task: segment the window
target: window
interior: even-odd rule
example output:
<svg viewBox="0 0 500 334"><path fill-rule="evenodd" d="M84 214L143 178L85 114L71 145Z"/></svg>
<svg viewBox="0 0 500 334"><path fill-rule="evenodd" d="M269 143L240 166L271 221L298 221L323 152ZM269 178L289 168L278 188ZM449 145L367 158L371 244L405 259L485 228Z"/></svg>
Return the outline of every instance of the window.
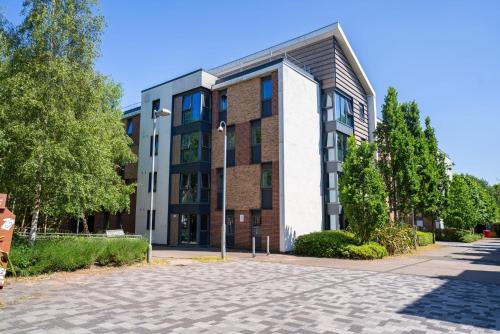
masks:
<svg viewBox="0 0 500 334"><path fill-rule="evenodd" d="M150 216L151 211L149 210L147 210L147 217L146 230L149 230L150 228L150 224L151 214ZM152 223L152 229L155 230L155 224L156 210L153 210Z"/></svg>
<svg viewBox="0 0 500 334"><path fill-rule="evenodd" d="M201 173L201 183L200 198L200 202L203 203L207 203L209 202L210 192L210 174L208 173Z"/></svg>
<svg viewBox="0 0 500 334"><path fill-rule="evenodd" d="M366 113L364 104L360 103L359 102L360 113L360 117L362 121L366 121Z"/></svg>
<svg viewBox="0 0 500 334"><path fill-rule="evenodd" d="M341 94L332 90L323 92L322 100L323 120L325 122L333 121L335 120L352 127L354 126L353 115L352 100Z"/></svg>
<svg viewBox="0 0 500 334"><path fill-rule="evenodd" d="M153 188L153 192L156 192L157 190L157 172L154 172ZM148 191L150 194L151 190L151 172L149 173L148 182Z"/></svg>
<svg viewBox="0 0 500 334"><path fill-rule="evenodd" d="M256 120L258 121L253 121L251 124L251 163L260 163L261 161L261 124L260 120Z"/></svg>
<svg viewBox="0 0 500 334"><path fill-rule="evenodd" d="M336 160L335 147L335 133L333 132L327 132L329 133L324 133L324 140L323 138L324 144L324 161L326 162L331 161L335 161Z"/></svg>
<svg viewBox="0 0 500 334"><path fill-rule="evenodd" d="M262 209L272 209L272 163L266 163L262 164L261 171L261 202Z"/></svg>
<svg viewBox="0 0 500 334"><path fill-rule="evenodd" d="M219 112L218 119L219 123L223 121L226 122L227 120L227 110L228 106L227 93L226 91L222 91L220 95L219 108Z"/></svg>
<svg viewBox="0 0 500 334"><path fill-rule="evenodd" d="M208 107L209 99L209 95L199 91L194 93L183 96L182 105L182 124L186 124L197 121L201 119L202 110L202 106L203 106L208 118L207 120L211 119L210 118L210 110Z"/></svg>
<svg viewBox="0 0 500 334"><path fill-rule="evenodd" d="M159 99L152 101L152 118L156 117L155 116L155 112L159 111L160 107L160 99Z"/></svg>
<svg viewBox="0 0 500 334"><path fill-rule="evenodd" d="M325 194L327 203L338 203L337 179L337 173L333 172L327 173L325 178L326 192Z"/></svg>
<svg viewBox="0 0 500 334"><path fill-rule="evenodd" d="M126 132L128 136L132 136L133 132L133 121L131 118L127 120L126 131Z"/></svg>
<svg viewBox="0 0 500 334"><path fill-rule="evenodd" d="M271 77L266 77L261 80L261 113L262 117L268 117L272 115L272 98L273 92L272 85L272 81Z"/></svg>
<svg viewBox="0 0 500 334"><path fill-rule="evenodd" d="M233 126L229 126L226 128L227 134L227 165L228 167L235 166L235 127Z"/></svg>
<svg viewBox="0 0 500 334"><path fill-rule="evenodd" d="M155 135L155 141L154 148L155 156L159 155L158 154L159 140L159 134ZM153 152L153 136L150 136L150 156L152 156Z"/></svg>
<svg viewBox="0 0 500 334"><path fill-rule="evenodd" d="M201 110L202 114L201 119L205 121L210 122L211 120L211 100L210 98L211 96L209 92L201 92L201 96L202 108Z"/></svg>
<svg viewBox="0 0 500 334"><path fill-rule="evenodd" d="M189 172L187 173L180 173L180 203L184 204L193 203L198 203L198 172Z"/></svg>
<svg viewBox="0 0 500 334"><path fill-rule="evenodd" d="M202 132L201 136L202 136L201 155L201 161L210 161L210 134L207 132Z"/></svg>
<svg viewBox="0 0 500 334"><path fill-rule="evenodd" d="M351 100L339 93L335 92L335 110L336 120L349 126L352 127L354 126L353 119L352 100Z"/></svg>
<svg viewBox="0 0 500 334"><path fill-rule="evenodd" d="M217 209L222 209L223 195L223 170L222 168L218 168L216 174L217 172Z"/></svg>
<svg viewBox="0 0 500 334"><path fill-rule="evenodd" d="M345 134L338 132L337 133L337 160L340 161L344 161L346 153L347 153L347 146L348 136Z"/></svg>
<svg viewBox="0 0 500 334"><path fill-rule="evenodd" d="M187 134L183 134L181 138L181 163L185 163L194 162L199 160L198 155L199 142L200 132L194 132Z"/></svg>

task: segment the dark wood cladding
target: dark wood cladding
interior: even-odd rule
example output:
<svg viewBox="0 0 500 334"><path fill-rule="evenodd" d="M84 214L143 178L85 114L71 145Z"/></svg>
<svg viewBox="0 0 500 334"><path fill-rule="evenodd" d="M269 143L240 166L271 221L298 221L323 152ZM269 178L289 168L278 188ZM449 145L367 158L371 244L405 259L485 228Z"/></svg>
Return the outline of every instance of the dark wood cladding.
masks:
<svg viewBox="0 0 500 334"><path fill-rule="evenodd" d="M353 99L354 121L354 133L358 141L364 139L368 139L368 132L367 101L366 94L358 78L341 48L338 44L335 38L331 37L301 48L296 49L289 53L292 62L294 61L300 66L306 66L310 72L321 85L321 89L336 88ZM361 105L364 106L365 113L364 118L361 114Z"/></svg>

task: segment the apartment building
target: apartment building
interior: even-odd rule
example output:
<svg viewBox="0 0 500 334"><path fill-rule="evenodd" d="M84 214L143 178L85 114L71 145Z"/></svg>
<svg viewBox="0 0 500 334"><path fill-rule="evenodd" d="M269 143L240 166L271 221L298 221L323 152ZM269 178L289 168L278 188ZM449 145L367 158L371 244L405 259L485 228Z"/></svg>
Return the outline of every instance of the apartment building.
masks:
<svg viewBox="0 0 500 334"><path fill-rule="evenodd" d="M228 247L248 249L254 236L258 247L265 247L265 238L269 236L272 251L290 251L297 236L322 229L340 229L345 227L337 189L348 136L354 135L358 141L372 140L376 122L375 93L339 24L336 23L210 70L200 69L143 90L141 94L140 119L140 132L138 140L137 197L135 216L135 233L144 234L150 229L148 218L152 215L153 243L174 246L219 246L221 237L224 134L216 130L223 121L227 137L227 175L226 238ZM158 118L156 144L153 148L153 112L164 108L171 110L171 116ZM154 210L150 212L150 191L155 192ZM151 174L151 158L156 157L155 171Z"/></svg>

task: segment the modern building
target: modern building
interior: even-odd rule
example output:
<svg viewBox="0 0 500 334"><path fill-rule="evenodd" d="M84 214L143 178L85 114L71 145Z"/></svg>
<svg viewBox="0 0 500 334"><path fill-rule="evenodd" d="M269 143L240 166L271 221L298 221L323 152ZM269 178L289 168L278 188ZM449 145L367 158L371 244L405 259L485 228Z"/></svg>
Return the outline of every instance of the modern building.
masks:
<svg viewBox="0 0 500 334"><path fill-rule="evenodd" d="M290 251L297 236L322 229L341 229L345 224L338 198L337 184L341 173L348 135L354 135L358 141L372 140L376 122L375 93L339 24L336 23L209 70L200 69L143 90L140 109L133 112L140 115L140 132L138 140L137 197L135 216L135 234L145 234L149 228L149 218L152 213L153 244L173 245L220 246L222 211L222 179L224 134L216 131L222 121L226 123L227 143L227 183L226 240L229 247L250 249L253 235L258 246L265 247L265 237L270 236L271 251ZM171 116L158 119L157 145L153 146L153 110L171 109ZM153 213L150 209L150 191L155 192ZM155 172L151 174L151 160L154 153L156 160Z"/></svg>

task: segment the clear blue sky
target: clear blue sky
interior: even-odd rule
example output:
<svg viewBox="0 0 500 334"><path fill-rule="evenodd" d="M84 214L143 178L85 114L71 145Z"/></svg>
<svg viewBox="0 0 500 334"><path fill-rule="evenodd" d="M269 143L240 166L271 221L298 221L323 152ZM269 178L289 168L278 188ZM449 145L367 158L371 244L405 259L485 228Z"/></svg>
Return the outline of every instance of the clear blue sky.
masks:
<svg viewBox="0 0 500 334"><path fill-rule="evenodd" d="M387 87L391 85L398 89L400 100L417 100L423 117L429 115L436 129L440 146L455 161L455 171L470 173L494 183L500 182L500 111L498 98L500 94L500 1L364 1L159 1L134 1L102 0L101 8L108 25L103 37L102 56L97 63L98 69L123 85L123 106L140 101L140 90L198 68L208 69L334 22L339 21L377 93L379 111ZM20 0L2 0L0 6L11 21L19 22Z"/></svg>

